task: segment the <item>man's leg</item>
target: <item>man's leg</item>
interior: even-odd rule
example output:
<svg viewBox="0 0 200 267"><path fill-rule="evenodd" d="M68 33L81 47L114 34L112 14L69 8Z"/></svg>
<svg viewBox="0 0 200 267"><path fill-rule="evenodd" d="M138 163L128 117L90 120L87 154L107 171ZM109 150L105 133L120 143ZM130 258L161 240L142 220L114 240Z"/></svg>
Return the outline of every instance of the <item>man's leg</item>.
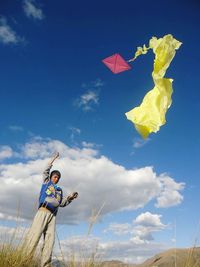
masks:
<svg viewBox="0 0 200 267"><path fill-rule="evenodd" d="M52 253L55 239L55 216L51 216L46 229L45 228L44 237L44 241L42 250L41 267L49 267L51 262Z"/></svg>
<svg viewBox="0 0 200 267"><path fill-rule="evenodd" d="M24 242L23 247L28 254L33 254L39 242L41 236L47 226L49 215L51 213L39 210L38 210L35 216L32 224L28 232Z"/></svg>

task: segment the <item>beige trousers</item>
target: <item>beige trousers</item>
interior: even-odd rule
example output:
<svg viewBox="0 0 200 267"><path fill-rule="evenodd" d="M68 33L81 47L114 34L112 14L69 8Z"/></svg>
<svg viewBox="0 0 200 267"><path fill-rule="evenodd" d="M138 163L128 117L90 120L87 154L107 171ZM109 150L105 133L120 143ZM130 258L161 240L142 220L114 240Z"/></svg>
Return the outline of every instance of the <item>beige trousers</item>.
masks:
<svg viewBox="0 0 200 267"><path fill-rule="evenodd" d="M32 256L37 246L42 235L42 233L44 238L43 243L41 259L41 267L48 267L50 266L53 248L55 237L55 217L50 211L40 208L37 212L34 218L32 225L29 230L25 240L26 252L27 250L28 254L31 254Z"/></svg>

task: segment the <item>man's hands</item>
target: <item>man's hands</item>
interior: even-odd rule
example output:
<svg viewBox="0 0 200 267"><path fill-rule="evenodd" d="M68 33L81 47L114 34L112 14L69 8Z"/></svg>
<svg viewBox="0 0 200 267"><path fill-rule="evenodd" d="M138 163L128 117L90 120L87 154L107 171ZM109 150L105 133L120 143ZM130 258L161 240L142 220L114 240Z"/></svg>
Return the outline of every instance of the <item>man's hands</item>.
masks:
<svg viewBox="0 0 200 267"><path fill-rule="evenodd" d="M74 192L68 196L67 199L67 200L71 202L73 200L78 197L78 192Z"/></svg>
<svg viewBox="0 0 200 267"><path fill-rule="evenodd" d="M59 158L59 152L55 152L50 162L48 163L51 165L52 165L54 161L58 158Z"/></svg>

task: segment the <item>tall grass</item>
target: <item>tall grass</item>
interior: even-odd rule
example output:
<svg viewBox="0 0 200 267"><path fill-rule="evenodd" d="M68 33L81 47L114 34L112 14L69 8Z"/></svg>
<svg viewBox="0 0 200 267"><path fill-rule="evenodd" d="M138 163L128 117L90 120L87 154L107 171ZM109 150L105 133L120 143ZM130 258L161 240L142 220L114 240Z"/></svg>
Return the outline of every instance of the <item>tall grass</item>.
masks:
<svg viewBox="0 0 200 267"><path fill-rule="evenodd" d="M12 244L1 244L0 247L0 267L39 267L39 266L36 260L34 260L31 256L27 257L23 249L16 247Z"/></svg>
<svg viewBox="0 0 200 267"><path fill-rule="evenodd" d="M20 219L19 218L19 214L15 220L16 224L16 225L13 232L11 233L8 232L0 235L0 267L39 267L38 261L32 256L31 255L27 255L25 248L23 246L23 239L26 231L22 231L22 230L19 224Z"/></svg>
<svg viewBox="0 0 200 267"><path fill-rule="evenodd" d="M25 247L23 245L23 241L24 233L19 241L19 236L18 232L19 228L18 222L11 236L8 235L4 237L0 236L0 267L40 267L40 256L37 250L37 256L27 255ZM76 251L72 248L69 254L65 255L60 242L57 232L56 231L56 235L58 240L58 245L61 257L61 259L59 258L60 263L59 266L66 267L100 267L101 264L98 252L98 246L94 246L91 251L88 251L88 245L87 247L89 236L91 233L92 229L98 218L102 209L105 203L98 212L92 214L88 228L88 231L86 235L83 239L81 243L82 245L80 251Z"/></svg>

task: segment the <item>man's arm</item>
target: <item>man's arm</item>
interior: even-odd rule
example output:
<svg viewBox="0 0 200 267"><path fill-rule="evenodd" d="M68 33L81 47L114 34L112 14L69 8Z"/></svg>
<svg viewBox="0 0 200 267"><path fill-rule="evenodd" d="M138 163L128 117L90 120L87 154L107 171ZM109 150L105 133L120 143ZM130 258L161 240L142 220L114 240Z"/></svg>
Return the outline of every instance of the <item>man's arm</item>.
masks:
<svg viewBox="0 0 200 267"><path fill-rule="evenodd" d="M50 170L53 164L53 163L55 160L56 159L59 157L59 152L56 152L55 154L50 161L47 166L43 173L43 182L48 182L49 180L49 176Z"/></svg>
<svg viewBox="0 0 200 267"><path fill-rule="evenodd" d="M60 207L64 207L70 204L74 199L78 197L78 193L77 192L73 192L73 193L66 197L64 197L60 205Z"/></svg>

